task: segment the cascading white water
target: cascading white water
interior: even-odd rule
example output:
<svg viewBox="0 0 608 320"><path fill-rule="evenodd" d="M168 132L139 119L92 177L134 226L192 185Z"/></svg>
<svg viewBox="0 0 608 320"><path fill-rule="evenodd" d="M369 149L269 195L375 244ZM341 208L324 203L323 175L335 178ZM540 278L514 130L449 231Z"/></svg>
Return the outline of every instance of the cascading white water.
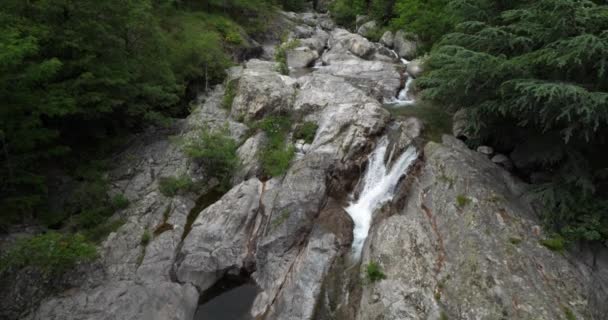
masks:
<svg viewBox="0 0 608 320"><path fill-rule="evenodd" d="M398 96L389 100L384 101L385 104L390 105L395 107L399 107L411 105L415 103L415 101L410 95L410 91L413 84L414 77L408 75L404 88L400 90ZM400 58L400 61L406 66L411 62L403 58ZM395 57L399 59L399 55L393 50L390 51L395 55Z"/></svg>
<svg viewBox="0 0 608 320"><path fill-rule="evenodd" d="M360 259L361 251L368 234L371 224L374 211L378 209L384 204L392 200L397 184L402 176L406 174L409 168L418 156L415 147L411 146L397 159L389 171L386 166L384 161L388 146L388 139L383 137L377 147L370 156L368 167L363 180L364 187L357 201L351 203L346 210L353 220L355 225L354 230L354 238L352 246L353 257L356 261Z"/></svg>

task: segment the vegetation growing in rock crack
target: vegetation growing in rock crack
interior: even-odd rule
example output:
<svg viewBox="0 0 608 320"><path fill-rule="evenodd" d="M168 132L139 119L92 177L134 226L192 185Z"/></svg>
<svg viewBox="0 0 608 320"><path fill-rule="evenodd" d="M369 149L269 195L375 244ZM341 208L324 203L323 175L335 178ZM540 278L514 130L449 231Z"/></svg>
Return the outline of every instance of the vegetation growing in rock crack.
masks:
<svg viewBox="0 0 608 320"><path fill-rule="evenodd" d="M159 189L163 195L169 197L173 197L181 193L187 192L194 191L195 184L190 177L186 174L182 174L178 176L160 177L159 180Z"/></svg>
<svg viewBox="0 0 608 320"><path fill-rule="evenodd" d="M304 140L307 144L311 144L313 141L315 137L318 127L318 125L314 122L313 122L308 121L303 123L298 126L297 127L293 135L295 140Z"/></svg>
<svg viewBox="0 0 608 320"><path fill-rule="evenodd" d="M291 125L290 117L284 116L269 116L253 125L257 129L264 131L268 138L268 142L259 154L262 163L264 174L268 176L275 177L285 174L295 154L295 147L287 139Z"/></svg>
<svg viewBox="0 0 608 320"><path fill-rule="evenodd" d="M373 283L381 280L386 279L386 276L381 269L380 265L376 262L372 261L366 266L366 275L368 280Z"/></svg>
<svg viewBox="0 0 608 320"><path fill-rule="evenodd" d="M226 189L230 187L230 181L234 172L239 165L239 159L237 154L238 144L231 136L227 127L220 130L201 129L196 136L187 138L183 142L183 149L186 155L195 160L200 162L203 168L208 175L219 180L220 187Z"/></svg>
<svg viewBox="0 0 608 320"><path fill-rule="evenodd" d="M224 109L231 110L233 102L237 92L238 84L238 80L232 80L227 83L224 96L222 102L222 106Z"/></svg>
<svg viewBox="0 0 608 320"><path fill-rule="evenodd" d="M457 207L461 209L468 205L471 201L471 199L464 195L459 195L456 197L456 201Z"/></svg>

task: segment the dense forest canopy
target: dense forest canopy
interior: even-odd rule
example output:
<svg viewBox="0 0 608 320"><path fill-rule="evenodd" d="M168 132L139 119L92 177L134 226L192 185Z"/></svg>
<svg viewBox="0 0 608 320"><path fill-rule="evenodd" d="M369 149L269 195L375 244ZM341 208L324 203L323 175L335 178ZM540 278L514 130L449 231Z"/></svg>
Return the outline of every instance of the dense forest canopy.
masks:
<svg viewBox="0 0 608 320"><path fill-rule="evenodd" d="M167 125L172 118L186 115L188 87L200 83L217 83L223 79L225 70L233 61L230 53L244 44L246 36L263 32L266 15L273 14L275 5L283 5L289 9L300 9L304 1L294 0L267 1L251 0L126 0L93 1L89 0L47 0L31 1L8 0L0 2L0 226L44 215L47 190L46 173L57 166L57 160L65 167L88 168L72 172L78 179L90 179L91 174L76 173L90 170L90 161L98 156L87 154L101 148L124 132L140 130L147 125Z"/></svg>

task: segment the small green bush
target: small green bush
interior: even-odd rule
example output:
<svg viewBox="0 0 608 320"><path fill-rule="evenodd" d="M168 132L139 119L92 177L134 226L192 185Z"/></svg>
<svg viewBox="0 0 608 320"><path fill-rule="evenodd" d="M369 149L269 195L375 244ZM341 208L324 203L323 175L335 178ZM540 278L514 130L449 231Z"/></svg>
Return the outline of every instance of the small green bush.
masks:
<svg viewBox="0 0 608 320"><path fill-rule="evenodd" d="M471 199L464 195L458 195L456 198L456 202L458 207L462 209L463 208L468 205L471 201Z"/></svg>
<svg viewBox="0 0 608 320"><path fill-rule="evenodd" d="M0 257L0 273L12 268L21 268L29 266L34 267L48 274L58 274L66 271L73 267L80 262L86 262L94 260L97 256L97 252L95 246L87 241L83 235L79 234L63 234L56 232L50 232L18 241L8 252Z"/></svg>
<svg viewBox="0 0 608 320"><path fill-rule="evenodd" d="M168 197L173 197L183 192L187 192L193 190L194 183L188 175L184 174L179 176L173 177L161 177L159 180L159 188L162 194Z"/></svg>
<svg viewBox="0 0 608 320"><path fill-rule="evenodd" d="M152 237L150 231L146 229L142 235L141 237L140 244L144 246L147 246L151 240Z"/></svg>
<svg viewBox="0 0 608 320"><path fill-rule="evenodd" d="M93 242L98 243L104 239L107 235L118 230L118 229L127 221L123 219L109 220L104 222L92 228L84 230L83 234L88 240Z"/></svg>
<svg viewBox="0 0 608 320"><path fill-rule="evenodd" d="M296 129L294 133L294 138L298 140L300 139L304 140L308 144L312 143L315 137L318 127L317 123L311 122L305 122Z"/></svg>
<svg viewBox="0 0 608 320"><path fill-rule="evenodd" d="M111 201L112 207L118 210L127 208L129 205L129 200L122 194L118 194L114 196Z"/></svg>
<svg viewBox="0 0 608 320"><path fill-rule="evenodd" d="M378 263L372 261L367 265L366 270L367 278L373 283L387 278L385 275L382 271Z"/></svg>
<svg viewBox="0 0 608 320"><path fill-rule="evenodd" d="M222 107L227 110L231 110L233 102L237 92L238 84L238 80L232 80L227 83L224 95L222 102Z"/></svg>
<svg viewBox="0 0 608 320"><path fill-rule="evenodd" d="M576 320L576 317L572 311L567 307L563 307L564 313L567 320Z"/></svg>
<svg viewBox="0 0 608 320"><path fill-rule="evenodd" d="M239 165L239 159L237 153L238 145L236 141L230 137L228 129L226 128L216 131L211 131L203 128L195 138L187 140L183 145L183 149L186 155L197 161L201 162L206 172L210 175L220 180L220 185L224 188L228 188L230 184L230 180L234 172Z"/></svg>
<svg viewBox="0 0 608 320"><path fill-rule="evenodd" d="M289 70L287 62L287 55L286 50L282 45L281 47L280 45L276 47L275 54L275 61L277 62L276 71L284 75L288 75L289 74Z"/></svg>
<svg viewBox="0 0 608 320"><path fill-rule="evenodd" d="M565 240L562 236L558 235L553 235L555 236L551 237L541 240L540 243L544 246L553 251L558 252L563 252L565 248L566 244Z"/></svg>
<svg viewBox="0 0 608 320"><path fill-rule="evenodd" d="M286 173L288 169L291 162L295 155L295 147L290 144L285 147L277 149L269 149L262 151L262 165L265 173L270 176L274 177L281 176Z"/></svg>

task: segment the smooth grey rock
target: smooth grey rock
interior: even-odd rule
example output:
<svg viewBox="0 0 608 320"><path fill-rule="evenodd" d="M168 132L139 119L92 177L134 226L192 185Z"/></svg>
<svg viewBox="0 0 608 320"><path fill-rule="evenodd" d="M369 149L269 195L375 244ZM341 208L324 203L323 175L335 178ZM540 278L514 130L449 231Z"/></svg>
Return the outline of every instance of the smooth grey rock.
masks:
<svg viewBox="0 0 608 320"><path fill-rule="evenodd" d="M400 30L395 33L394 40L394 48L399 56L408 60L412 60L416 57L418 49L418 40L411 40L417 36L406 33Z"/></svg>
<svg viewBox="0 0 608 320"><path fill-rule="evenodd" d="M241 164L238 169L233 178L233 185L256 176L261 173L262 166L259 155L261 150L266 144L268 140L266 134L263 132L259 132L245 141L237 150L237 154L241 162Z"/></svg>
<svg viewBox="0 0 608 320"><path fill-rule="evenodd" d="M513 164L509 158L506 155L502 154L495 154L491 159L492 162L497 164L503 167L508 170L512 170L514 168Z"/></svg>
<svg viewBox="0 0 608 320"><path fill-rule="evenodd" d="M492 147L486 146L480 146L477 148L477 152L478 152L485 155L489 157L493 155L494 153L494 151Z"/></svg>
<svg viewBox="0 0 608 320"><path fill-rule="evenodd" d="M565 305L578 318L592 318L597 306L592 304L588 292L597 286L597 278L589 266L575 262L561 254L553 252L539 244L537 236L531 230L538 222L532 207L524 196L528 187L494 164L485 156L468 149L464 143L452 137L444 136L443 144L428 143L424 151L426 159L416 178L407 189L407 196L403 204L395 207L398 213L382 221L373 228L365 248L361 272L370 261L377 262L387 279L364 286L357 319L438 319L442 317L470 319L562 319ZM469 200L463 205L456 201L457 197L465 197ZM602 292L604 302L607 296Z"/></svg>
<svg viewBox="0 0 608 320"><path fill-rule="evenodd" d="M407 66L406 70L409 75L415 78L418 78L424 71L424 66L423 68L424 61L421 59L417 59L410 61Z"/></svg>
<svg viewBox="0 0 608 320"><path fill-rule="evenodd" d="M295 27L293 31L296 37L299 38L308 38L312 36L314 32L315 31L313 27L306 25L299 25Z"/></svg>
<svg viewBox="0 0 608 320"><path fill-rule="evenodd" d="M90 291L78 291L67 297L61 297L50 299L44 302L36 312L29 315L25 320L80 320L84 319L91 320L191 320L194 316L198 303L199 294L195 288L189 284L181 285L176 283L159 281L148 283L141 283L133 281L119 281L105 284Z"/></svg>
<svg viewBox="0 0 608 320"><path fill-rule="evenodd" d="M316 228L310 236L308 243L293 263L292 270L286 277L282 288L269 307L266 303L268 295L265 293L260 294L254 303L252 316L256 317L264 315L264 319L313 319L316 303L321 290L322 283L330 267L338 252L338 245L335 234L324 232L319 228Z"/></svg>
<svg viewBox="0 0 608 320"><path fill-rule="evenodd" d="M389 48L392 48L394 44L394 36L392 32L390 31L386 31L381 38L380 41L382 44Z"/></svg>
<svg viewBox="0 0 608 320"><path fill-rule="evenodd" d="M466 109L463 108L457 111L453 116L453 120L452 133L455 137L467 139L471 137L467 131L468 125L468 115Z"/></svg>
<svg viewBox="0 0 608 320"><path fill-rule="evenodd" d="M376 22L372 20L363 24L358 28L357 33L365 37L368 37L371 33L371 32L375 31L377 27L377 23Z"/></svg>
<svg viewBox="0 0 608 320"><path fill-rule="evenodd" d="M366 15L357 15L356 18L356 25L357 27L362 25L368 21L369 21L369 17Z"/></svg>
<svg viewBox="0 0 608 320"><path fill-rule="evenodd" d="M239 270L245 267L245 260L250 253L248 248L250 238L255 228L262 190L262 184L256 177L236 186L218 201L202 211L194 222L191 230L184 240L180 252L180 258L176 264L176 276L180 283L190 283L196 286L200 291L204 291L211 286L227 272L231 270Z"/></svg>
<svg viewBox="0 0 608 320"><path fill-rule="evenodd" d="M295 80L289 77L279 74L275 69L274 63L257 60L250 60L247 64L239 81L238 90L233 103L231 114L232 119L241 119L247 121L258 119L266 115L283 111L288 111L291 107L295 90Z"/></svg>
<svg viewBox="0 0 608 320"><path fill-rule="evenodd" d="M287 50L287 63L290 68L304 68L312 66L314 64L315 60L319 58L319 54L314 50L312 50L308 47L298 47L298 48Z"/></svg>

